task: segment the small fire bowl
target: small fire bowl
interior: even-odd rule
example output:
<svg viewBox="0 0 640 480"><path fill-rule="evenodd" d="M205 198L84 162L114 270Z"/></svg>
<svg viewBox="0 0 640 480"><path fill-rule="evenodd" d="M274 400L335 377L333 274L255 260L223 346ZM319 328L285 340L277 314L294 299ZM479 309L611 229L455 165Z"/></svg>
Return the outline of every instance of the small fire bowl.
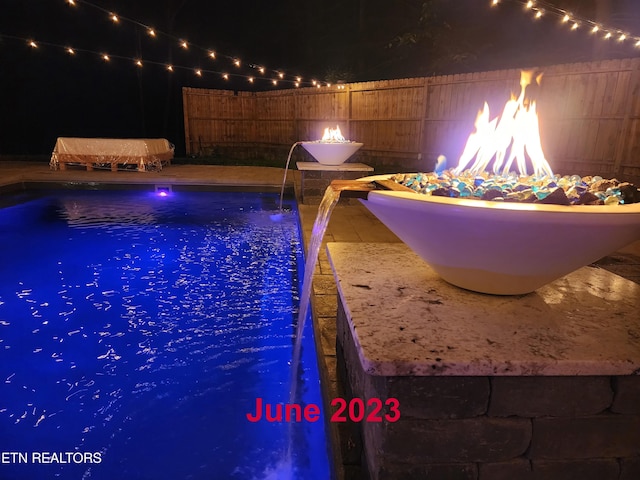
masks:
<svg viewBox="0 0 640 480"><path fill-rule="evenodd" d="M341 165L359 149L363 146L363 143L351 142L325 142L319 141L317 142L301 142L301 144L320 164L329 165Z"/></svg>
<svg viewBox="0 0 640 480"><path fill-rule="evenodd" d="M432 196L410 192L375 190L368 193L363 203L369 210L438 273L447 282L465 289L488 294L509 295L526 294L579 268L587 265L635 241L640 240L640 203L625 205L581 205L569 206L523 203L512 203ZM380 176L359 179L372 182Z"/></svg>

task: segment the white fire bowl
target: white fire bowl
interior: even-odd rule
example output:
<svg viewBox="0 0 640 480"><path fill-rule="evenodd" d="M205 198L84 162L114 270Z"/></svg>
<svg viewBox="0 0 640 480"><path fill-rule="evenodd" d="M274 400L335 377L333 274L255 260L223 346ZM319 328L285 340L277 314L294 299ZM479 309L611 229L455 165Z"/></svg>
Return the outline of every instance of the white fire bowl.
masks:
<svg viewBox="0 0 640 480"><path fill-rule="evenodd" d="M477 292L506 295L525 294L595 261L635 241L640 239L640 204L620 205L569 206L513 203L430 196L409 192L376 190L369 193L363 204L446 281L457 286ZM380 177L368 177L359 180L376 179Z"/></svg>
<svg viewBox="0 0 640 480"><path fill-rule="evenodd" d="M346 143L312 142L301 142L302 146L320 163L326 165L339 165L343 163L359 149L363 146L363 143L352 142Z"/></svg>

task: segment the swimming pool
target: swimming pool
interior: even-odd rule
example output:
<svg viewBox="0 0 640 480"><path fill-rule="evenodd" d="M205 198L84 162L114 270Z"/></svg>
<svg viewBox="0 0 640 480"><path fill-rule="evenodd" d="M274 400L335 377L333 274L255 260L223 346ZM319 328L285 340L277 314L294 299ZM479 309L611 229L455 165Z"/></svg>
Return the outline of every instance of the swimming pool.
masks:
<svg viewBox="0 0 640 480"><path fill-rule="evenodd" d="M273 215L279 198L275 194L172 191L164 197L149 191L73 191L22 193L3 198L0 219L0 478L178 479L243 479L278 478L292 433L294 478L325 479L331 477L324 421L289 424L282 422L248 422L246 414L255 410L256 398L272 403L288 403L290 367L303 265L303 255L295 204L290 202L282 215ZM302 402L322 405L311 323L307 321L301 375Z"/></svg>

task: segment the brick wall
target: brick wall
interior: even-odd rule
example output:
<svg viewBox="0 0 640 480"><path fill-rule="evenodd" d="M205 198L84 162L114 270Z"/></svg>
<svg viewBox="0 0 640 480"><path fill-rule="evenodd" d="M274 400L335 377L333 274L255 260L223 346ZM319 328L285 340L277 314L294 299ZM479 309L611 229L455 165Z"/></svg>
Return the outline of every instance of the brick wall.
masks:
<svg viewBox="0 0 640 480"><path fill-rule="evenodd" d="M400 402L401 419L394 423L359 423L358 446L371 479L525 480L623 480L640 479L640 376L538 377L383 377L367 375L361 367L344 311L339 300L337 334L338 372L348 396L366 399L396 397Z"/></svg>

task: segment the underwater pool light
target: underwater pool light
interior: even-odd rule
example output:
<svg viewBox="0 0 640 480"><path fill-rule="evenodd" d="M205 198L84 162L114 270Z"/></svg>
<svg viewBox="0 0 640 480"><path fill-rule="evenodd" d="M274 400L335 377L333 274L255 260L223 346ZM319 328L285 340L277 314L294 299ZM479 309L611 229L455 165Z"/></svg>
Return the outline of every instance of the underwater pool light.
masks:
<svg viewBox="0 0 640 480"><path fill-rule="evenodd" d="M172 186L170 185L155 185L155 191L158 196L163 197L167 197L171 192L172 194Z"/></svg>

